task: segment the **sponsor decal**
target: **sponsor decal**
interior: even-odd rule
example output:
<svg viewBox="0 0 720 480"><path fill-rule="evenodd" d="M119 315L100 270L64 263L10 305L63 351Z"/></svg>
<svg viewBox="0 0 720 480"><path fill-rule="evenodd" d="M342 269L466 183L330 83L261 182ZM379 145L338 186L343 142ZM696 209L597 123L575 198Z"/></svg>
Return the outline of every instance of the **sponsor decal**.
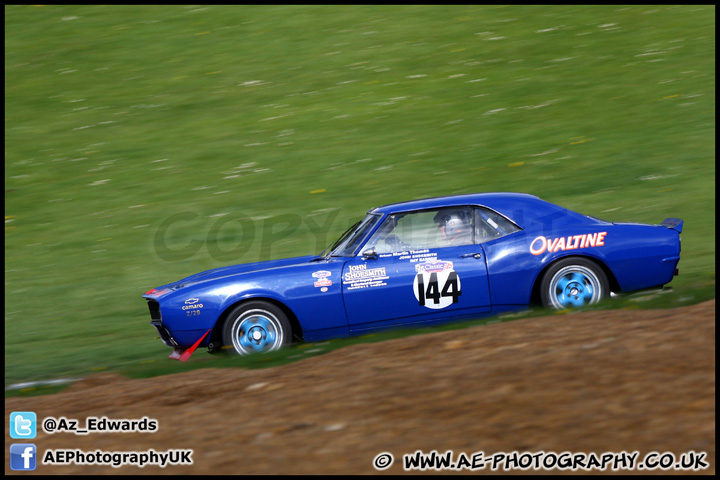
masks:
<svg viewBox="0 0 720 480"><path fill-rule="evenodd" d="M599 233L586 234L554 238L547 238L543 236L536 237L530 244L530 253L534 255L539 255L546 252L551 253L576 249L604 246L604 242L607 232L597 232Z"/></svg>
<svg viewBox="0 0 720 480"><path fill-rule="evenodd" d="M388 285L385 281L389 278L384 267L367 269L367 264L360 265L349 265L348 271L344 272L343 282L348 285L348 290L352 290L362 288L374 287Z"/></svg>
<svg viewBox="0 0 720 480"><path fill-rule="evenodd" d="M453 263L449 261L443 261L435 259L414 266L417 273L413 283L413 292L420 306L432 309L440 309L445 308L455 303L459 303L459 298L462 294L461 290L460 277L453 268Z"/></svg>
<svg viewBox="0 0 720 480"><path fill-rule="evenodd" d="M317 287L327 287L332 285L332 281L326 278L320 278L318 281L314 282L314 286Z"/></svg>
<svg viewBox="0 0 720 480"><path fill-rule="evenodd" d="M323 278L331 276L331 272L327 271L319 271L312 273L312 277L319 278Z"/></svg>
<svg viewBox="0 0 720 480"><path fill-rule="evenodd" d="M453 263L450 261L438 261L436 258L431 261L417 264L415 267L416 272L430 272L428 273L436 272L440 272L445 270L449 270L453 269Z"/></svg>

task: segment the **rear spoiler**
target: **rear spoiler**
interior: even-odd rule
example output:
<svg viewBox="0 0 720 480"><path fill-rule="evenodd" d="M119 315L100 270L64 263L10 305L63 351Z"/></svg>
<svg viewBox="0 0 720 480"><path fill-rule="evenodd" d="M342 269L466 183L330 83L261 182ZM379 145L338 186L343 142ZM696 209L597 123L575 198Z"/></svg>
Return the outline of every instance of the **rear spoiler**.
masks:
<svg viewBox="0 0 720 480"><path fill-rule="evenodd" d="M676 230L679 233L683 232L682 231L683 225L683 220L682 220L678 218L667 218L660 224L670 229Z"/></svg>

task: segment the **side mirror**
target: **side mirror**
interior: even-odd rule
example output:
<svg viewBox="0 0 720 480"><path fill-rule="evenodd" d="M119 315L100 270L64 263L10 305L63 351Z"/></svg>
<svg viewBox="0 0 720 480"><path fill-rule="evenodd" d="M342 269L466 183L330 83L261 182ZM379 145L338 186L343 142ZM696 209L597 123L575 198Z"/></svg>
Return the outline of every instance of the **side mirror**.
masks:
<svg viewBox="0 0 720 480"><path fill-rule="evenodd" d="M372 259L376 260L378 257L377 251L375 247L370 247L372 248L367 249L362 252L362 259L365 260Z"/></svg>

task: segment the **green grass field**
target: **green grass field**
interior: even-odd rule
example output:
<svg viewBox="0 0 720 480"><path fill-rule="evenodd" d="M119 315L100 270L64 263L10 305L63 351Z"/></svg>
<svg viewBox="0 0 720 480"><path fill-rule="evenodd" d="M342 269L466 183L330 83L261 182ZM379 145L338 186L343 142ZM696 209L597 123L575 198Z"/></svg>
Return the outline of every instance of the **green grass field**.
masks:
<svg viewBox="0 0 720 480"><path fill-rule="evenodd" d="M572 209L612 221L658 223L668 216L685 219L680 275L672 283L676 298L692 302L715 294L715 6L665 6L57 6L5 6L5 384L168 363L168 349L156 339L142 294L151 288L212 267L318 252L370 207L413 198L485 191L525 191Z"/></svg>

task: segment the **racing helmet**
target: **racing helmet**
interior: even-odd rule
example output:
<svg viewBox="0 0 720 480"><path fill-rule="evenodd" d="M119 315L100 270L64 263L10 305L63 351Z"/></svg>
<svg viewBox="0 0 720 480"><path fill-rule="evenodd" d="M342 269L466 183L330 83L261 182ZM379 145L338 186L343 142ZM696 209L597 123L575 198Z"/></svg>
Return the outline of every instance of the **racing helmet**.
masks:
<svg viewBox="0 0 720 480"><path fill-rule="evenodd" d="M449 237L454 237L458 235L466 234L470 233L470 222L467 211L462 210L455 210L451 211L441 211L433 218L439 225L439 227L445 227L445 234Z"/></svg>

